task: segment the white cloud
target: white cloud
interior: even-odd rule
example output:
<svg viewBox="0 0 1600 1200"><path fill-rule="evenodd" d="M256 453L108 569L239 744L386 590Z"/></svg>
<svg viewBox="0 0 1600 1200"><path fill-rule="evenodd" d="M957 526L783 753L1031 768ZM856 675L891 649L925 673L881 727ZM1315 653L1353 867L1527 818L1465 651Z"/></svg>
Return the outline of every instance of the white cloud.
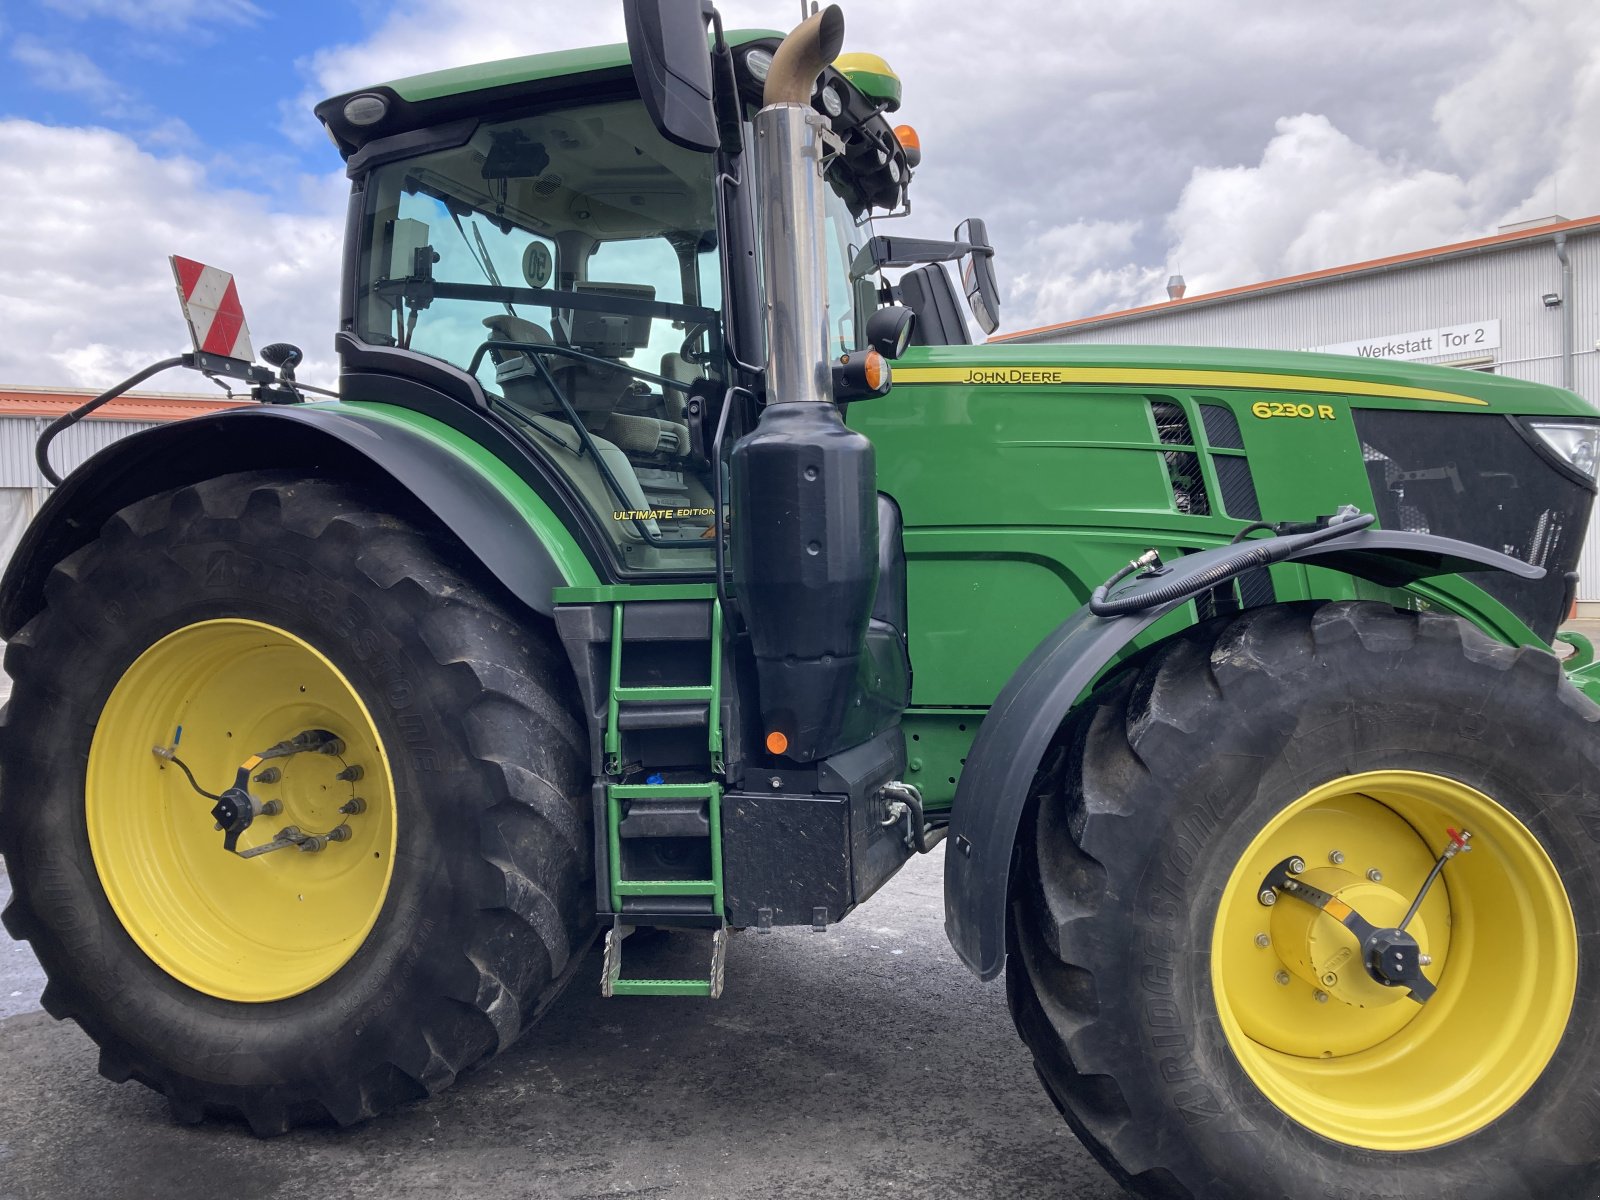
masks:
<svg viewBox="0 0 1600 1200"><path fill-rule="evenodd" d="M100 17L114 19L137 29L166 32L181 32L208 25L246 25L255 23L267 14L250 0L43 0L44 6L75 18Z"/></svg>
<svg viewBox="0 0 1600 1200"><path fill-rule="evenodd" d="M1135 235L1139 232L1137 222L1079 221L1039 231L1031 238L1026 255L1012 257L1002 274L1003 328L1012 329L1027 328L1064 319L1061 313L1084 314L1130 307L1151 301L1166 277L1160 269L1129 261Z"/></svg>
<svg viewBox="0 0 1600 1200"><path fill-rule="evenodd" d="M343 177L308 178L298 199L298 211L284 211L257 194L221 187L192 158L153 156L122 135L101 129L56 128L16 119L0 121L0 195L6 196L7 220L0 224L0 330L0 381L105 387L154 360L189 348L166 256L175 252L234 271L255 342L293 341L307 350L309 383L330 380L345 188ZM151 386L195 391L207 388L198 378L166 375Z"/></svg>
<svg viewBox="0 0 1600 1200"><path fill-rule="evenodd" d="M30 80L35 86L51 91L79 96L104 110L119 106L126 98L126 93L87 56L81 52L49 44L31 35L22 35L13 40L8 56L26 71Z"/></svg>
<svg viewBox="0 0 1600 1200"><path fill-rule="evenodd" d="M1184 274L1192 294L1438 244L1483 232L1467 183L1458 176L1387 159L1351 140L1322 115L1304 114L1279 120L1257 166L1196 169L1168 221L1173 241L1169 256L1173 269Z"/></svg>

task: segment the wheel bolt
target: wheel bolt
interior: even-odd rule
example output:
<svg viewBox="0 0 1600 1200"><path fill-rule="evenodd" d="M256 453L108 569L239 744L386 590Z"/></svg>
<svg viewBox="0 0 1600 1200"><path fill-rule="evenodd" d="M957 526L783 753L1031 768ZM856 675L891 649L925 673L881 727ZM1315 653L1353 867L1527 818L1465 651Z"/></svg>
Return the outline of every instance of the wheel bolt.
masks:
<svg viewBox="0 0 1600 1200"><path fill-rule="evenodd" d="M1297 875L1303 873L1307 867L1304 860L1298 857L1294 857L1289 860L1288 867L1289 873Z"/></svg>
<svg viewBox="0 0 1600 1200"><path fill-rule="evenodd" d="M1263 932L1257 934L1254 940L1257 947L1264 949L1270 947L1270 938L1267 933Z"/></svg>
<svg viewBox="0 0 1600 1200"><path fill-rule="evenodd" d="M1324 1004L1328 1003L1329 998L1328 994L1321 990L1314 991L1314 997L1317 1003Z"/></svg>
<svg viewBox="0 0 1600 1200"><path fill-rule="evenodd" d="M1372 868L1366 873L1369 881L1376 883L1382 882L1383 878L1383 874L1378 868Z"/></svg>
<svg viewBox="0 0 1600 1200"><path fill-rule="evenodd" d="M1275 978L1276 982L1281 986L1288 986L1290 982L1290 976L1287 971L1281 970L1276 973Z"/></svg>
<svg viewBox="0 0 1600 1200"><path fill-rule="evenodd" d="M1275 904L1277 899L1277 893L1271 888L1265 888L1259 894L1258 898L1260 903L1264 906L1271 906Z"/></svg>
<svg viewBox="0 0 1600 1200"><path fill-rule="evenodd" d="M1432 965L1434 961L1432 955L1422 954L1419 957L1419 965L1426 967Z"/></svg>
<svg viewBox="0 0 1600 1200"><path fill-rule="evenodd" d="M1345 861L1345 857L1342 851L1336 849L1331 851L1328 857L1331 864L1336 865L1341 865Z"/></svg>
<svg viewBox="0 0 1600 1200"><path fill-rule="evenodd" d="M352 836L352 832L350 828L347 824L341 824L332 830L326 835L330 841L341 842L348 841Z"/></svg>
<svg viewBox="0 0 1600 1200"><path fill-rule="evenodd" d="M339 811L349 815L356 815L366 811L366 803L362 797L354 797L343 805L341 805Z"/></svg>
<svg viewBox="0 0 1600 1200"><path fill-rule="evenodd" d="M325 849L329 840L326 834L307 838L299 843L299 851L309 853L316 853Z"/></svg>
<svg viewBox="0 0 1600 1200"><path fill-rule="evenodd" d="M275 766L263 769L253 777L253 781L259 783L267 784L279 782L281 778L281 770Z"/></svg>
<svg viewBox="0 0 1600 1200"><path fill-rule="evenodd" d="M272 799L263 803L261 807L261 815L266 816L275 816L282 812L283 806L281 800L277 799Z"/></svg>
<svg viewBox="0 0 1600 1200"><path fill-rule="evenodd" d="M335 737L323 742L318 748L320 753L331 756L340 756L346 751L346 745L343 740Z"/></svg>
<svg viewBox="0 0 1600 1200"><path fill-rule="evenodd" d="M350 764L336 774L335 779L350 782L358 781L364 776L364 769L358 764Z"/></svg>

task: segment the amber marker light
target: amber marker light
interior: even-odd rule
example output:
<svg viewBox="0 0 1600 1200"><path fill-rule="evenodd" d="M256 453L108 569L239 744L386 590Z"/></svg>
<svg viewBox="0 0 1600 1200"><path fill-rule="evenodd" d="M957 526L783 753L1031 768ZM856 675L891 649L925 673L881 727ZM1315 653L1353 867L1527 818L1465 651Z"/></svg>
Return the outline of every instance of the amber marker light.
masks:
<svg viewBox="0 0 1600 1200"><path fill-rule="evenodd" d="M865 378L868 385L874 392L879 392L889 384L890 368L887 360L877 350L869 350L866 355L864 366Z"/></svg>
<svg viewBox="0 0 1600 1200"><path fill-rule="evenodd" d="M784 733L775 730L768 733L765 740L766 747L771 754L782 755L787 751L789 744L788 739Z"/></svg>
<svg viewBox="0 0 1600 1200"><path fill-rule="evenodd" d="M894 135L905 153L908 164L914 168L920 164L922 153L920 138L916 130L909 125L901 125L894 128Z"/></svg>

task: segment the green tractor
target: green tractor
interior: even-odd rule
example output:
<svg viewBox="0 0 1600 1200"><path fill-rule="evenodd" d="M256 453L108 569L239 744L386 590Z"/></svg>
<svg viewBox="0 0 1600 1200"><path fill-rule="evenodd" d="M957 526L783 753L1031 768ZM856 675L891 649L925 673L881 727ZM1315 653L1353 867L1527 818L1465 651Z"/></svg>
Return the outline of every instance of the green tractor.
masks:
<svg viewBox="0 0 1600 1200"><path fill-rule="evenodd" d="M839 922L916 854L944 843L948 935L974 973L999 977L1047 1091L1073 1130L1127 1189L1149 1198L1490 1198L1600 1195L1600 683L1585 644L1554 653L1594 492L1600 419L1573 393L1468 371L1302 354L1120 347L975 346L944 262L958 261L971 315L992 331L999 303L982 222L935 241L875 233L870 215L904 213L919 146L892 126L900 83L879 58L839 55L843 19L829 7L789 34L726 31L704 0L627 0L629 43L428 74L331 98L316 109L352 178L333 399L295 382L293 346L251 355L206 335L182 364L249 380L260 403L132 436L70 473L38 516L4 577L0 621L14 692L0 729L0 839L16 893L4 919L48 972L44 1006L98 1042L103 1074L159 1089L180 1121L239 1115L263 1136L309 1121L355 1122L436 1091L515 1040L574 978L609 995L720 995L728 933ZM654 928L695 950L692 978L652 978L629 935ZM232 311L191 277L192 303Z"/></svg>

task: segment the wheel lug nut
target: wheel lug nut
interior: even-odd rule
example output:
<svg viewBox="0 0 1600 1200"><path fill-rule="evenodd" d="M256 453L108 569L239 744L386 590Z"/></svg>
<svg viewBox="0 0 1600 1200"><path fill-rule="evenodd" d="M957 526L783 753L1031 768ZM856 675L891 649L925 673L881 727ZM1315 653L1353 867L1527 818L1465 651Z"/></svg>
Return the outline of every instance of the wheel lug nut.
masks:
<svg viewBox="0 0 1600 1200"><path fill-rule="evenodd" d="M1270 947L1270 938L1267 933L1263 932L1257 934L1254 940L1257 947L1264 949Z"/></svg>
<svg viewBox="0 0 1600 1200"><path fill-rule="evenodd" d="M1289 860L1288 867L1289 873L1297 875L1303 873L1306 869L1306 865L1303 859L1295 857Z"/></svg>
<svg viewBox="0 0 1600 1200"><path fill-rule="evenodd" d="M1419 956L1419 965L1426 967L1432 965L1434 961L1433 957L1431 955L1423 954Z"/></svg>
<svg viewBox="0 0 1600 1200"><path fill-rule="evenodd" d="M1288 986L1290 982L1290 976L1288 972L1280 969L1275 976L1275 981L1281 986Z"/></svg>
<svg viewBox="0 0 1600 1200"><path fill-rule="evenodd" d="M1366 874L1369 881L1376 883L1382 882L1383 878L1383 874L1378 868L1371 868Z"/></svg>
<svg viewBox="0 0 1600 1200"><path fill-rule="evenodd" d="M283 806L281 800L277 799L272 799L263 803L261 807L261 815L266 816L275 816L282 812Z"/></svg>
<svg viewBox="0 0 1600 1200"><path fill-rule="evenodd" d="M366 811L366 803L362 797L352 797L351 800L340 806L339 812L351 815L356 815Z"/></svg>
<svg viewBox="0 0 1600 1200"><path fill-rule="evenodd" d="M263 769L253 777L253 781L259 783L267 784L279 782L281 778L281 770L275 766Z"/></svg>
<svg viewBox="0 0 1600 1200"><path fill-rule="evenodd" d="M340 756L346 751L346 743L340 738L331 738L321 744L318 748L320 753L331 756Z"/></svg>
<svg viewBox="0 0 1600 1200"><path fill-rule="evenodd" d="M1260 903L1264 906L1271 906L1275 904L1277 899L1277 893L1271 888L1264 888L1259 894L1258 898Z"/></svg>
<svg viewBox="0 0 1600 1200"><path fill-rule="evenodd" d="M1341 865L1345 861L1345 857L1342 851L1336 849L1331 851L1328 857L1331 864L1336 865Z"/></svg>
<svg viewBox="0 0 1600 1200"><path fill-rule="evenodd" d="M332 830L326 835L329 840L339 842L348 841L352 836L352 832L350 828L347 824L341 824Z"/></svg>
<svg viewBox="0 0 1600 1200"><path fill-rule="evenodd" d="M350 764L336 774L335 779L350 782L358 781L364 776L364 769L358 764Z"/></svg>
<svg viewBox="0 0 1600 1200"><path fill-rule="evenodd" d="M1328 1002L1329 998L1328 994L1321 990L1315 990L1314 997L1317 1003L1324 1004Z"/></svg>

